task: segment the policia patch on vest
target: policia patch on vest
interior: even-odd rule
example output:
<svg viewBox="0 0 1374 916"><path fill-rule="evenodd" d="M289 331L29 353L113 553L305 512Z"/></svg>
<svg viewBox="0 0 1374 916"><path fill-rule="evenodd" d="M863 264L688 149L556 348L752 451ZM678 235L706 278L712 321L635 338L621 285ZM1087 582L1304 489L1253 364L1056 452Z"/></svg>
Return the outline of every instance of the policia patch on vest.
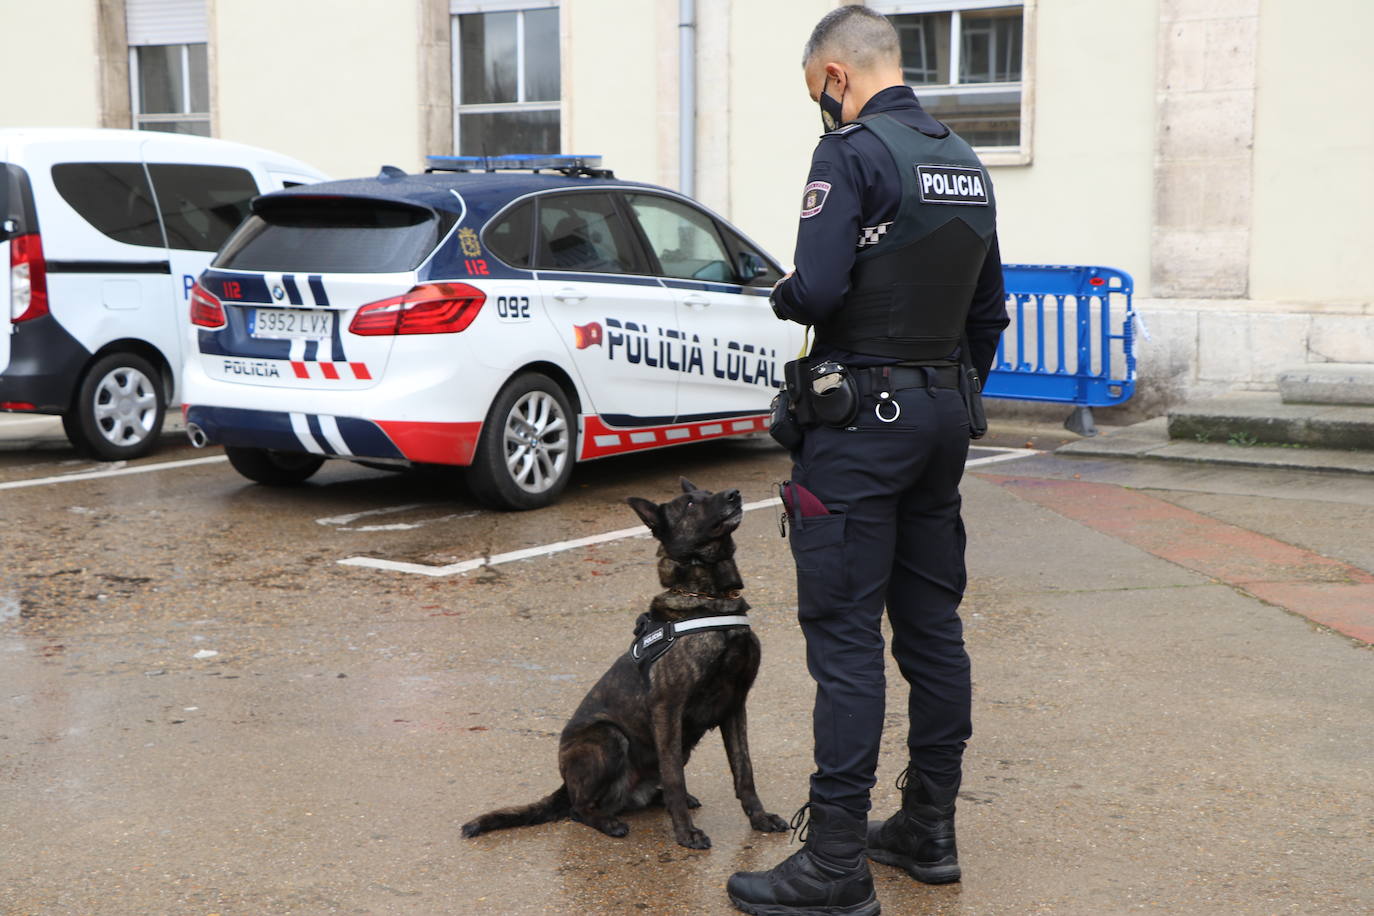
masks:
<svg viewBox="0 0 1374 916"><path fill-rule="evenodd" d="M920 198L925 203L959 205L989 206L990 202L984 177L980 169L945 165L919 164L914 166L916 171Z"/></svg>

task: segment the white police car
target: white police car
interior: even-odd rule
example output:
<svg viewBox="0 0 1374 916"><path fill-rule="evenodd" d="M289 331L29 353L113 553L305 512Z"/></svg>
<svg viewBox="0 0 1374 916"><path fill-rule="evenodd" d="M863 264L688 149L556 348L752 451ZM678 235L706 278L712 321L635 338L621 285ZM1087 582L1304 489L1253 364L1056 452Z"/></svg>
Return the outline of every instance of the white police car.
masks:
<svg viewBox="0 0 1374 916"><path fill-rule="evenodd" d="M248 478L267 484L298 484L330 458L467 466L473 494L487 504L516 510L547 505L565 488L574 462L764 430L770 399L800 342L801 329L774 318L766 297L781 274L776 262L724 220L671 189L616 180L594 157L433 157L426 175L410 175L388 167L376 178L329 182L263 195L192 291L193 342L186 369L184 411L193 443L223 443L233 466Z"/></svg>

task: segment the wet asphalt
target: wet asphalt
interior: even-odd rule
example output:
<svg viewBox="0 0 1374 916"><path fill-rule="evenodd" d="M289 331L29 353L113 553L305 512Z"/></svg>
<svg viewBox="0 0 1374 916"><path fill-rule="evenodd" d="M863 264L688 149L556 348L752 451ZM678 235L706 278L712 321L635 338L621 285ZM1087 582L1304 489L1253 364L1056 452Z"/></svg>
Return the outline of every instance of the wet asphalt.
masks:
<svg viewBox="0 0 1374 916"><path fill-rule="evenodd" d="M686 770L712 850L679 848L661 809L629 814L630 836L615 841L569 821L462 840L457 825L488 808L531 801L557 787L556 736L583 693L629 642L633 622L658 588L647 534L437 577L340 563L360 557L436 568L634 526L625 495L668 499L682 474L704 488L739 487L747 502L766 500L789 469L784 453L759 442L709 444L583 465L557 507L518 515L487 512L471 502L457 473L390 473L332 464L301 489L276 490L246 483L213 450L193 451L170 435L155 455L115 470L194 461L144 473L82 478L111 468L80 460L43 421L0 422L0 914L161 914L730 913L723 886L733 870L770 867L797 848L787 835L753 833L738 807L719 740L708 734ZM1374 661L1368 644L1304 617L1302 600L1266 603L1246 581L1160 548L1154 515L1125 531L1091 519L1092 501L1114 493L1159 507L1168 524L1221 523L1260 559L1286 544L1318 559L1332 589L1374 572L1374 484L1345 476L1061 459L1046 453L971 468L964 487L971 583L963 611L975 676L975 722L958 816L963 883L928 888L883 865L873 869L886 914L1354 914L1374 912ZM763 802L786 819L806 799L811 685L804 668L790 558L772 507L749 512L735 539L765 659L749 706L754 765ZM905 686L890 664L888 728L874 801L883 816L897 803ZM992 437L991 446L1026 446L1019 430Z"/></svg>

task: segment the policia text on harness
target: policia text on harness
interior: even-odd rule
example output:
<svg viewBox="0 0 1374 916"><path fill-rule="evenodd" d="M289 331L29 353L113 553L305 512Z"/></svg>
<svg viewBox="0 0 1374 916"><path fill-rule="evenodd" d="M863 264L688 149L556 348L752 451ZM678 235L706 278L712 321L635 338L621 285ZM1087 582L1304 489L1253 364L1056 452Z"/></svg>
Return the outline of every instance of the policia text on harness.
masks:
<svg viewBox="0 0 1374 916"><path fill-rule="evenodd" d="M819 363L804 357L785 366L786 387L775 403L771 433L785 447L795 448L806 425L848 426L863 394L873 394L881 403L899 389L911 387L959 387L968 408L971 437L980 438L987 429L981 401L981 381L971 364L964 326L983 262L995 232L995 208L991 185L974 151L954 133L938 139L904 125L886 114L875 114L841 128L842 133L865 128L881 141L898 165L903 193L896 217L880 241L857 252L850 287L838 316L816 326L817 342L863 355L896 359L899 365L866 370L865 381L837 362ZM958 348L958 363L950 358Z"/></svg>

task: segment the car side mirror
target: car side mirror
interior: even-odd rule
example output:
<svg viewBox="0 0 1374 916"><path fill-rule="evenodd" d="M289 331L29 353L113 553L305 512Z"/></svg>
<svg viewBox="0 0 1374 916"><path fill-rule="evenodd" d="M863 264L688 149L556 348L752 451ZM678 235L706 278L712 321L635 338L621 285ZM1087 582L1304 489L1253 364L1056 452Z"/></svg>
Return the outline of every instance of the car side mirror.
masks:
<svg viewBox="0 0 1374 916"><path fill-rule="evenodd" d="M743 282L747 283L767 274L768 270L767 266L763 260L752 252L742 251L737 254L736 270L738 275Z"/></svg>

